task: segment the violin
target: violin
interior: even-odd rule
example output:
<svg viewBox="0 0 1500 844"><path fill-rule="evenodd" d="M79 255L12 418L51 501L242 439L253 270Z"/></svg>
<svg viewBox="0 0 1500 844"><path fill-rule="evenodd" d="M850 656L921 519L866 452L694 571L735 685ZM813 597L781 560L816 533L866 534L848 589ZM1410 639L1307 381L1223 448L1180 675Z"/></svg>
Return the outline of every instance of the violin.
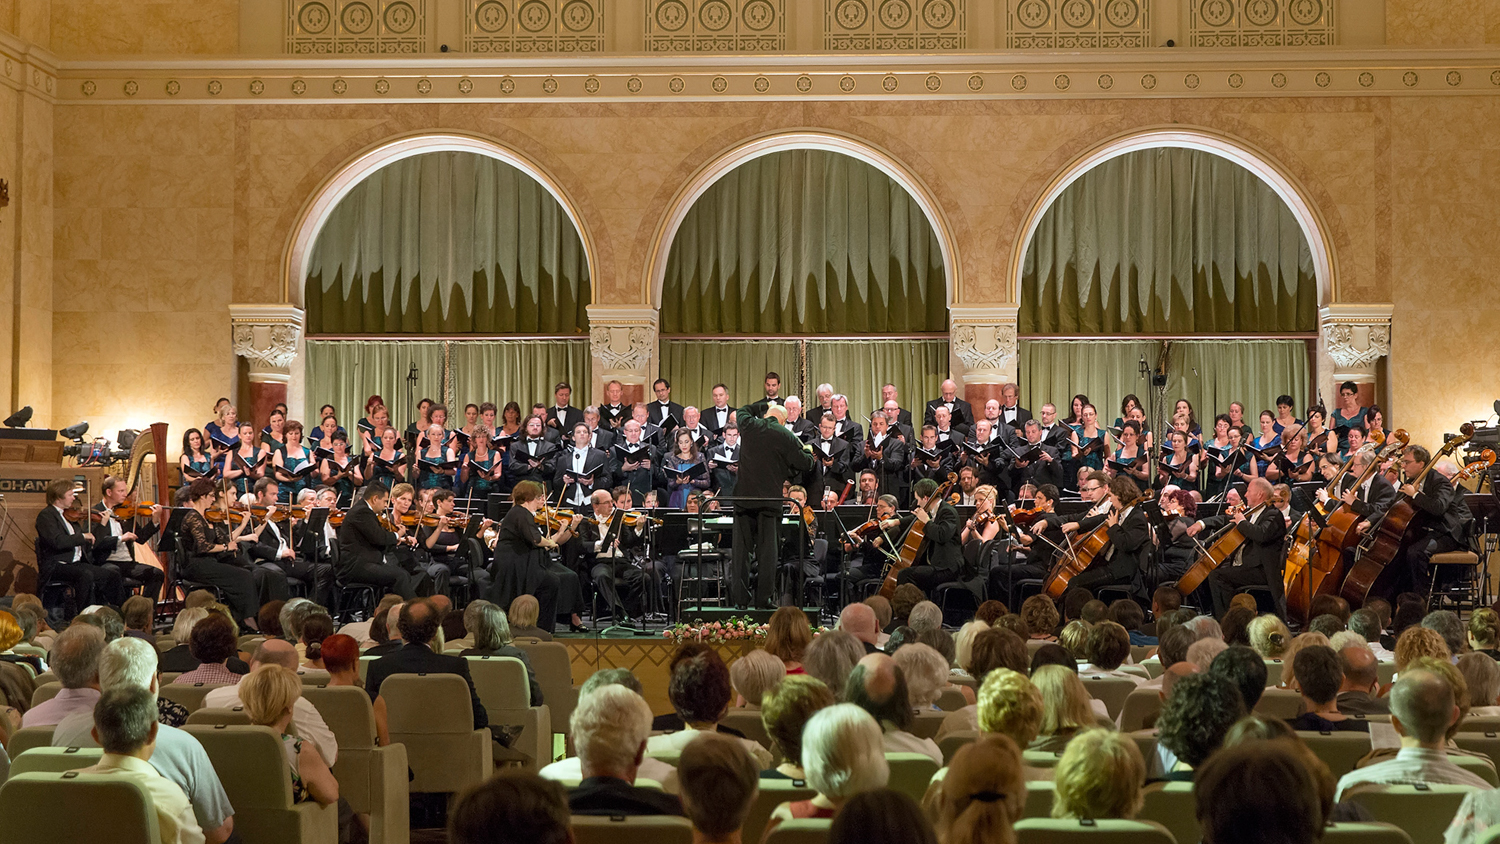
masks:
<svg viewBox="0 0 1500 844"><path fill-rule="evenodd" d="M662 519L653 517L646 513L635 511L627 511L622 515L622 520L624 524L633 528L638 528L644 525L660 526L664 523Z"/></svg>
<svg viewBox="0 0 1500 844"><path fill-rule="evenodd" d="M1013 524L1018 527L1028 527L1035 522L1037 518L1045 513L1040 507L1034 507L1029 509L1015 509L1010 512L1010 519Z"/></svg>
<svg viewBox="0 0 1500 844"><path fill-rule="evenodd" d="M86 516L90 522L97 524L103 524L106 520L103 512L91 510L85 510L81 508L72 508L64 511L64 516L66 520L72 523L80 523Z"/></svg>
<svg viewBox="0 0 1500 844"><path fill-rule="evenodd" d="M152 510L156 505L152 502L147 501L135 504L123 503L110 509L117 519L143 518L152 516Z"/></svg>
<svg viewBox="0 0 1500 844"><path fill-rule="evenodd" d="M558 531L570 523L577 516L573 510L545 506L534 514L534 522L550 531Z"/></svg>
<svg viewBox="0 0 1500 844"><path fill-rule="evenodd" d="M810 506L804 505L801 509L801 514L810 538L815 537L815 528L816 516L815 512Z"/></svg>

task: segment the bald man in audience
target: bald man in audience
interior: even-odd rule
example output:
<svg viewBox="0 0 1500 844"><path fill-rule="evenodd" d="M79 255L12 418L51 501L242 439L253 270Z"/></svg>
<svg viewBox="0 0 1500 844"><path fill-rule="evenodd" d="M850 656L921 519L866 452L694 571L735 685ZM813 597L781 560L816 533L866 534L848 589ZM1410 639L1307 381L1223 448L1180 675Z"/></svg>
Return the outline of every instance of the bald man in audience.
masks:
<svg viewBox="0 0 1500 844"><path fill-rule="evenodd" d="M62 690L51 699L31 708L22 716L22 727L55 726L74 713L91 713L100 696L98 662L105 645L105 635L101 629L88 624L73 624L59 634L49 656L52 670L62 685Z"/></svg>
<svg viewBox="0 0 1500 844"><path fill-rule="evenodd" d="M331 767L336 761L338 749L336 738L315 706L305 697L299 696L293 706L292 726L297 735L312 742ZM251 673L261 664L276 664L296 674L299 663L297 652L292 644L283 639L268 639L259 645L253 655L250 664ZM208 692L203 701L203 708L231 708L243 706L240 696L240 686L236 684L214 689Z"/></svg>
<svg viewBox="0 0 1500 844"><path fill-rule="evenodd" d="M937 744L931 738L920 738L910 731L915 718L904 673L891 656L877 652L866 655L851 672L846 681L843 700L868 711L882 729L884 750L888 753L897 752L921 753L931 757L940 767L943 763L943 756Z"/></svg>
<svg viewBox="0 0 1500 844"><path fill-rule="evenodd" d="M1435 673L1421 668L1404 671L1393 686L1390 694L1391 724L1401 736L1401 748L1395 758L1352 771L1340 778L1334 800L1342 800L1346 794L1385 790L1390 785L1455 784L1488 790L1492 787L1481 777L1458 766L1449 760L1446 751L1446 732L1461 716L1451 685Z"/></svg>
<svg viewBox="0 0 1500 844"><path fill-rule="evenodd" d="M840 616L837 628L849 633L861 642L867 654L872 654L878 651L877 643L880 631L874 610L868 604L854 603L845 607Z"/></svg>
<svg viewBox="0 0 1500 844"><path fill-rule="evenodd" d="M1343 681L1336 700L1339 711L1351 715L1382 715L1390 713L1390 700L1376 696L1379 686L1376 657L1368 647L1350 646L1340 650L1339 657L1343 670Z"/></svg>
<svg viewBox="0 0 1500 844"><path fill-rule="evenodd" d="M434 649L440 627L439 612L429 599L409 601L401 607L397 626L403 643L400 648L372 662L367 669L366 690L373 702L378 735L383 746L389 743L386 701L380 695L381 686L388 677L397 674L453 674L463 678L469 687L474 730L489 727L487 712L479 698L465 658L443 654Z"/></svg>

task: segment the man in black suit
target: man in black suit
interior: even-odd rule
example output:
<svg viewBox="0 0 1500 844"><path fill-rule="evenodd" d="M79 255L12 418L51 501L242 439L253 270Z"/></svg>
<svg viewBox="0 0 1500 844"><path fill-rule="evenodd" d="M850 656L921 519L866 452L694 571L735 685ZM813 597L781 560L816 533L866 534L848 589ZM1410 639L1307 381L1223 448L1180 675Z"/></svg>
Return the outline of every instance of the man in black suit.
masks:
<svg viewBox="0 0 1500 844"><path fill-rule="evenodd" d="M784 404L785 400L780 396L781 379L777 372L772 371L766 373L763 384L764 390L764 403L768 406L772 404Z"/></svg>
<svg viewBox="0 0 1500 844"><path fill-rule="evenodd" d="M1044 442L1041 426L1035 419L1026 421L1024 428L1024 441L1014 447L1014 451L1024 456L1037 449L1042 453L1034 459L1028 461L1014 460L1013 465L1012 490L1019 491L1021 486L1028 483L1038 487L1046 483L1060 488L1063 484L1061 456L1057 448Z"/></svg>
<svg viewBox="0 0 1500 844"><path fill-rule="evenodd" d="M682 410L682 423L681 430L687 430L693 437L698 447L700 452L706 452L717 440L717 436L702 423L702 414L696 407L688 406ZM675 440L676 431L672 435Z"/></svg>
<svg viewBox="0 0 1500 844"><path fill-rule="evenodd" d="M912 448L908 472L908 482L913 485L921 479L928 478L940 481L946 480L948 474L955 470L955 452L950 448L944 448L938 440L937 428L931 424L923 426L920 441Z"/></svg>
<svg viewBox="0 0 1500 844"><path fill-rule="evenodd" d="M823 416L831 414L834 390L831 384L825 383L817 386L815 390L815 403L804 409L806 418L815 426L820 422Z"/></svg>
<svg viewBox="0 0 1500 844"><path fill-rule="evenodd" d="M612 450L611 474L629 489L635 506L640 506L647 492L665 487L665 478L660 467L660 456L656 448L642 439L642 425L632 418L624 424L625 441L616 443Z"/></svg>
<svg viewBox="0 0 1500 844"><path fill-rule="evenodd" d="M1101 514L1083 517L1078 520L1077 537L1081 537L1103 524L1110 542L1089 569L1071 580L1070 586L1092 591L1104 586L1132 586L1141 575L1152 549L1152 534L1149 519L1139 503L1140 490L1130 478L1123 475L1109 480L1107 490L1108 510ZM1089 475L1090 484L1097 486L1103 478L1102 472ZM1276 513L1276 522L1281 523L1280 513Z"/></svg>
<svg viewBox="0 0 1500 844"><path fill-rule="evenodd" d="M912 565L901 571L897 578L898 584L914 583L932 598L935 588L943 583L959 581L962 577L963 558L960 537L962 526L957 510L945 499L935 500L938 484L933 479L922 479L911 488L916 504L911 517L925 523L924 535Z"/></svg>
<svg viewBox="0 0 1500 844"><path fill-rule="evenodd" d="M526 420L522 434L513 441L510 451L510 457L514 481L532 480L545 485L552 483L559 446L546 438L540 420L535 417Z"/></svg>
<svg viewBox="0 0 1500 844"><path fill-rule="evenodd" d="M1430 571L1430 560L1435 554L1453 551L1463 547L1473 517L1464 496L1465 491L1454 484L1452 480L1459 468L1451 459L1442 458L1424 478L1420 489L1410 482L1402 485L1399 492L1410 499L1417 512L1408 531L1416 530L1416 538L1406 552L1405 561L1412 588L1418 590L1430 589L1435 574ZM1402 466L1408 478L1417 479L1430 460L1428 451L1420 446L1412 446L1404 453Z"/></svg>
<svg viewBox="0 0 1500 844"><path fill-rule="evenodd" d="M708 462L712 472L713 489L721 496L727 497L733 495L738 479L738 463L740 455L739 433L737 425L731 424L722 431L723 441L709 450Z"/></svg>
<svg viewBox="0 0 1500 844"><path fill-rule="evenodd" d="M666 431L670 430L683 422L683 406L671 400L671 384L665 379L658 378L653 384L653 389L656 399L648 405L648 421Z"/></svg>
<svg viewBox="0 0 1500 844"><path fill-rule="evenodd" d="M571 386L566 382L560 382L554 387L555 405L546 409L546 425L559 432L565 437L573 430L573 426L584 421L583 410L570 406Z"/></svg>
<svg viewBox="0 0 1500 844"><path fill-rule="evenodd" d="M1203 530L1217 530L1232 523L1246 539L1242 546L1210 575L1208 581L1216 616L1222 616L1227 611L1237 589L1246 586L1269 586L1273 594L1278 614L1284 613L1283 568L1284 564L1283 541L1286 531L1286 522L1281 512L1269 504L1272 491L1271 483L1263 478L1255 478L1250 481L1245 494L1245 511L1203 519L1188 527L1189 534L1195 536Z"/></svg>
<svg viewBox="0 0 1500 844"><path fill-rule="evenodd" d="M399 594L403 599L410 600L415 596L414 579L399 566L385 563L385 555L396 546L397 536L382 526L378 514L389 508L390 492L378 484L370 484L363 489L357 502L346 514L338 533L340 549L339 562L339 576L347 583L369 584Z"/></svg>
<svg viewBox="0 0 1500 844"><path fill-rule="evenodd" d="M126 580L141 584L145 595L154 599L158 597L163 581L162 569L136 562L134 554L135 543L148 541L159 529L153 515L161 509L153 505L151 518L131 518L129 530L114 514L113 508L124 503L128 492L124 479L107 475L102 484L102 501L93 508L102 514L103 522L92 526L93 539L92 560L101 570L111 572L118 578L117 599L107 599L108 603L117 606L123 603L129 590L125 586ZM111 579L107 576L99 583L100 589L106 589L105 582Z"/></svg>
<svg viewBox="0 0 1500 844"><path fill-rule="evenodd" d="M382 745L389 743L385 702L380 695L381 684L389 677L396 674L452 674L462 677L469 687L474 730L489 727L487 712L477 693L465 658L433 652L431 645L441 625L439 611L426 599L409 601L401 607L398 622L399 633L405 645L371 662L366 676L366 689L373 703L378 734Z"/></svg>
<svg viewBox="0 0 1500 844"><path fill-rule="evenodd" d="M937 407L947 407L951 416L951 423L966 432L975 419L971 405L966 401L956 396L957 385L952 379L946 379L940 386L940 397L927 402L924 417L925 424L934 424L937 420L936 411Z"/></svg>
<svg viewBox="0 0 1500 844"><path fill-rule="evenodd" d="M787 412L784 427L803 442L809 441L817 435L817 425L812 421L803 415L803 405L799 397L793 396L787 399L784 404Z"/></svg>
<svg viewBox="0 0 1500 844"><path fill-rule="evenodd" d="M277 522L266 518L255 542L246 547L249 557L260 565L254 566L257 585L269 600L285 600L289 595L288 578L295 578L308 586L310 590L308 597L321 606L332 606L334 571L330 564L311 561L298 556L289 531L297 527L288 521ZM279 492L279 485L271 478L260 478L253 487L258 503L269 508L275 506Z"/></svg>
<svg viewBox="0 0 1500 844"><path fill-rule="evenodd" d="M723 431L731 422L733 418L733 408L729 406L727 388L723 383L714 385L711 391L712 405L702 411L702 425L706 428L717 438L722 437Z"/></svg>
<svg viewBox="0 0 1500 844"><path fill-rule="evenodd" d="M891 435L899 437L905 442L909 449L918 443L918 437L910 421L910 412L900 408L895 399L884 403L883 410L888 420L899 419L905 419L905 422L892 422L889 427Z"/></svg>
<svg viewBox="0 0 1500 844"><path fill-rule="evenodd" d="M63 582L73 589L77 609L93 603L96 574L102 571L84 560L95 538L93 534L74 525L65 518L64 511L73 506L76 499L74 481L69 478L51 481L45 489L45 507L35 517L36 538L35 549L38 562L37 592L45 593L45 585L51 581Z"/></svg>
<svg viewBox="0 0 1500 844"><path fill-rule="evenodd" d="M882 386L882 404L881 409L887 413L888 418L892 423L909 429L913 423L910 411L900 407L898 390L894 384L888 383ZM893 409L896 415L890 414Z"/></svg>
<svg viewBox="0 0 1500 844"><path fill-rule="evenodd" d="M1398 498L1398 492L1382 472L1376 471L1362 483L1357 483L1374 458L1370 451L1360 450L1351 455L1349 469L1340 481L1339 501L1352 512L1360 516L1362 520L1355 528L1360 533L1366 532L1370 524L1378 523ZM1316 491L1319 502L1329 501L1331 496L1321 487Z"/></svg>
<svg viewBox="0 0 1500 844"><path fill-rule="evenodd" d="M611 380L605 384L605 401L599 406L602 425L612 431L618 431L630 416L630 405L623 402L623 386L618 380Z"/></svg>
<svg viewBox="0 0 1500 844"><path fill-rule="evenodd" d="M589 442L590 446L607 452L620 436L619 432L611 430L603 425L599 410L593 406L589 406L584 409L584 421L590 432Z"/></svg>
<svg viewBox="0 0 1500 844"><path fill-rule="evenodd" d="M733 532L733 572L731 578L731 596L738 608L751 606L750 557L753 546L758 563L753 593L756 608L769 604L775 580L783 483L813 468L812 452L785 427L787 408L777 405L767 407L763 402L744 407L736 412L742 443L742 458L735 498L735 518Z"/></svg>
<svg viewBox="0 0 1500 844"><path fill-rule="evenodd" d="M860 447L862 454L861 466L874 472L877 479L879 493L895 495L905 484L905 471L907 463L907 445L891 432L887 415L882 412L872 413L870 436Z"/></svg>
<svg viewBox="0 0 1500 844"><path fill-rule="evenodd" d="M1071 437L1072 430L1057 419L1057 410L1055 405L1051 403L1045 403L1041 409L1039 419L1042 435L1042 442L1057 449L1064 454L1068 453L1066 444Z"/></svg>
<svg viewBox="0 0 1500 844"><path fill-rule="evenodd" d="M1032 419L1032 415L1027 409L1020 407L1018 402L1019 388L1015 383L1008 383L1002 386L1002 398L999 410L999 419L1017 432L1024 431L1025 423Z"/></svg>
<svg viewBox="0 0 1500 844"><path fill-rule="evenodd" d="M571 446L556 458L551 488L562 490L562 501L564 505L580 511L586 510L593 492L597 490L610 490L612 477L608 452L590 445L592 433L586 423L580 422L571 429Z"/></svg>
<svg viewBox="0 0 1500 844"><path fill-rule="evenodd" d="M835 423L835 435L854 445L858 445L863 439L864 435L863 426L848 417L848 401L846 396L840 394L833 397L832 416Z"/></svg>
<svg viewBox="0 0 1500 844"><path fill-rule="evenodd" d="M852 449L848 441L836 436L835 432L836 422L831 416L825 415L819 424L819 436L812 443L814 466L807 476L807 485L810 501L820 504L825 489L831 489L836 493L842 492L846 483L851 477L851 459Z"/></svg>
<svg viewBox="0 0 1500 844"><path fill-rule="evenodd" d="M634 786L638 770L645 755L647 740L652 728L652 711L641 696L622 685L606 685L595 689L578 702L571 719L573 736L578 752L582 779L579 785L569 790L569 809L573 815L683 815L679 798L657 790Z"/></svg>
<svg viewBox="0 0 1500 844"><path fill-rule="evenodd" d="M644 537L633 528L623 523L622 512L615 510L609 490L601 489L591 495L592 515L581 522L576 540L583 559L582 571L587 572L598 593L610 610L616 623L623 623L633 611L638 616L643 606L645 571L631 564L632 551L644 545ZM626 599L621 600L621 586L625 589Z"/></svg>

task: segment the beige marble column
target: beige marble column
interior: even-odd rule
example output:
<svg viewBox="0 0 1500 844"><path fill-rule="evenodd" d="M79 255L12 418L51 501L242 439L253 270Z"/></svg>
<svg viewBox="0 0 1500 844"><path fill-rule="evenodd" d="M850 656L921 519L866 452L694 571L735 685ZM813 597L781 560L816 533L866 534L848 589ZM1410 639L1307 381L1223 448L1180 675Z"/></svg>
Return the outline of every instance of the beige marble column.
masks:
<svg viewBox="0 0 1500 844"><path fill-rule="evenodd" d="M963 398L976 408L982 408L990 398L999 399L1002 385L1016 381L1019 363L1017 326L1019 307L1013 304L981 307L950 307L950 340L951 356L958 364L954 368L955 379L961 384Z"/></svg>
<svg viewBox="0 0 1500 844"><path fill-rule="evenodd" d="M624 387L623 396L626 403L643 401L650 383L656 378L659 369L658 348L659 312L654 308L634 306L590 305L587 309L590 327L590 350L593 367L592 402L603 396L603 385L612 380L619 380Z"/></svg>
<svg viewBox="0 0 1500 844"><path fill-rule="evenodd" d="M303 352L304 310L288 304L230 304L230 311L233 349L237 356L245 359L249 369L250 395L241 399L240 418L251 420L257 425L263 425L274 405L280 401L288 404L292 418L303 418L301 396L289 397L288 386L291 381L291 369Z"/></svg>
<svg viewBox="0 0 1500 844"><path fill-rule="evenodd" d="M1320 309L1318 351L1321 375L1318 384L1329 410L1336 404L1339 384L1350 380L1359 386L1359 402L1367 406L1373 402L1388 403L1376 395L1377 369L1381 359L1389 356L1393 304L1372 304L1331 304ZM1386 419L1392 415L1387 409Z"/></svg>

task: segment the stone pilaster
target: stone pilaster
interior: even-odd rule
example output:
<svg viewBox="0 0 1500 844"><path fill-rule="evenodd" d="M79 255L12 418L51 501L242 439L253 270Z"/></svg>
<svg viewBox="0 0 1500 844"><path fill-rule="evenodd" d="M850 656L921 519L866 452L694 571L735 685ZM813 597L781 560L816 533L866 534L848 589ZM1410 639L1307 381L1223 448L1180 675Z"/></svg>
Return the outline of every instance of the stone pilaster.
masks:
<svg viewBox="0 0 1500 844"><path fill-rule="evenodd" d="M1360 403L1367 405L1376 400L1375 389L1379 361L1389 355L1393 304L1333 304L1321 308L1319 314L1319 348L1320 368L1324 374L1319 385L1331 410L1337 396L1337 384L1351 380L1360 386Z"/></svg>
<svg viewBox="0 0 1500 844"><path fill-rule="evenodd" d="M233 352L247 362L251 396L241 402L240 417L263 424L273 406L279 402L287 402L293 418L299 418L300 395L295 403L289 400L288 386L291 381L291 369L303 352L304 310L289 304L231 304L230 309Z"/></svg>
<svg viewBox="0 0 1500 844"><path fill-rule="evenodd" d="M1019 308L1013 304L981 307L954 306L950 310L950 353L959 365L954 368L955 379L962 385L964 399L976 407L981 407L988 399L1000 397L1001 385L1017 381L1019 358L1017 325Z"/></svg>
<svg viewBox="0 0 1500 844"><path fill-rule="evenodd" d="M603 397L603 384L613 379L622 382L625 402L643 401L650 383L655 378L659 368L658 345L659 312L652 308L635 306L590 305L587 310L590 327L589 339L593 371L593 389L590 396Z"/></svg>

